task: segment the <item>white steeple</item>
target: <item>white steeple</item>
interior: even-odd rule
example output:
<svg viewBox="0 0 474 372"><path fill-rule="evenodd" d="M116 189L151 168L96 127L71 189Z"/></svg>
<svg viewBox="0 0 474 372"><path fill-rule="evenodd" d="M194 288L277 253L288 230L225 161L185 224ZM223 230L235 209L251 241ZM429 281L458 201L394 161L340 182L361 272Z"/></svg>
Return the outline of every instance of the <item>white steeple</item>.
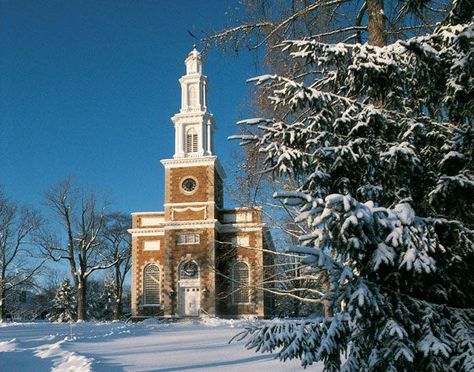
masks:
<svg viewBox="0 0 474 372"><path fill-rule="evenodd" d="M175 114L172 118L175 129L175 151L174 158L192 157L201 156L212 156L213 143L212 138L214 127L212 115L207 110L207 77L202 74L202 66L201 53L194 47L185 60L186 74L179 79L182 91L181 98L181 108L179 113Z"/></svg>

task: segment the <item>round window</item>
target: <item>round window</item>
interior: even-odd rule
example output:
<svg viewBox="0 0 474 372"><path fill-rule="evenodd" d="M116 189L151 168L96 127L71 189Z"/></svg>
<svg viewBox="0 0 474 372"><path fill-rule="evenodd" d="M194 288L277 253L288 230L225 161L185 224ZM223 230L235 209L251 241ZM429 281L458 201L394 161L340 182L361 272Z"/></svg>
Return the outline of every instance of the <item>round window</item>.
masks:
<svg viewBox="0 0 474 372"><path fill-rule="evenodd" d="M197 184L195 180L191 178L186 178L182 183L182 189L186 192L193 192L196 188Z"/></svg>

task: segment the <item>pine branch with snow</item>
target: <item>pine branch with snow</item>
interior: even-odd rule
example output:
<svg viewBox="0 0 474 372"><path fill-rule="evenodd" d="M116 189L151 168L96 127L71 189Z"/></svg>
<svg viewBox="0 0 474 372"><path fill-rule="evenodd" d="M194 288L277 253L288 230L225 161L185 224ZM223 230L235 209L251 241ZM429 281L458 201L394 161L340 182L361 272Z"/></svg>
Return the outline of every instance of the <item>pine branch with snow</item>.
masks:
<svg viewBox="0 0 474 372"><path fill-rule="evenodd" d="M291 40L281 43L282 52L307 65L309 71L299 80L277 75L266 75L250 80L272 92L269 99L279 117L268 119L258 118L240 122L250 133L241 138L242 144L256 147L265 157L265 169L279 177L303 180L299 189L275 194L286 204L300 207L296 222L305 226L309 233L299 238L302 246L290 248L291 252L305 256L303 262L328 275L328 290L320 300L328 302L332 315L326 318L291 321L250 328L245 332L250 347L263 352L278 350L281 359L301 358L304 367L322 359L327 370L418 370L469 371L474 363L472 336L474 329L474 281L471 276L474 259L474 121L472 109L474 105L474 25L470 18L451 16L430 34L380 47L363 44L325 44L316 39ZM345 362L339 356L344 352L348 353Z"/></svg>

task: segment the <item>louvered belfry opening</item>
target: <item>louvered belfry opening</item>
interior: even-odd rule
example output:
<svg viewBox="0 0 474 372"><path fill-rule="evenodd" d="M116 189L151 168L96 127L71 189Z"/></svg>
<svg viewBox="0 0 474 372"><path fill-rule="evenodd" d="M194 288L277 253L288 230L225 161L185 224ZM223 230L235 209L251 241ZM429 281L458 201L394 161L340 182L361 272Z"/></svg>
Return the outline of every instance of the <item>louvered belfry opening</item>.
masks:
<svg viewBox="0 0 474 372"><path fill-rule="evenodd" d="M198 151L198 135L195 129L193 128L192 128L187 131L186 140L186 152L189 153L193 153Z"/></svg>

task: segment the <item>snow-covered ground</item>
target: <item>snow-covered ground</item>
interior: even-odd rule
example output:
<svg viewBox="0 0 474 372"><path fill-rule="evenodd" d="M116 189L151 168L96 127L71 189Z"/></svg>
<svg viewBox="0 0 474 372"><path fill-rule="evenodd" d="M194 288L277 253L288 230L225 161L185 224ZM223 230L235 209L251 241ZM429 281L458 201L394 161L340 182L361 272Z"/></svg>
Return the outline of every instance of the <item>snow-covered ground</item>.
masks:
<svg viewBox="0 0 474 372"><path fill-rule="evenodd" d="M279 362L272 355L256 353L245 349L242 343L227 343L245 325L245 321L235 321L210 319L201 321L188 321L176 323L162 323L151 320L140 323L86 323L65 324L44 322L0 324L0 371L16 372L23 371L72 371L76 372L91 371L238 371L250 370L259 371L289 371L302 370L298 361ZM322 366L314 366L308 370L322 371Z"/></svg>

